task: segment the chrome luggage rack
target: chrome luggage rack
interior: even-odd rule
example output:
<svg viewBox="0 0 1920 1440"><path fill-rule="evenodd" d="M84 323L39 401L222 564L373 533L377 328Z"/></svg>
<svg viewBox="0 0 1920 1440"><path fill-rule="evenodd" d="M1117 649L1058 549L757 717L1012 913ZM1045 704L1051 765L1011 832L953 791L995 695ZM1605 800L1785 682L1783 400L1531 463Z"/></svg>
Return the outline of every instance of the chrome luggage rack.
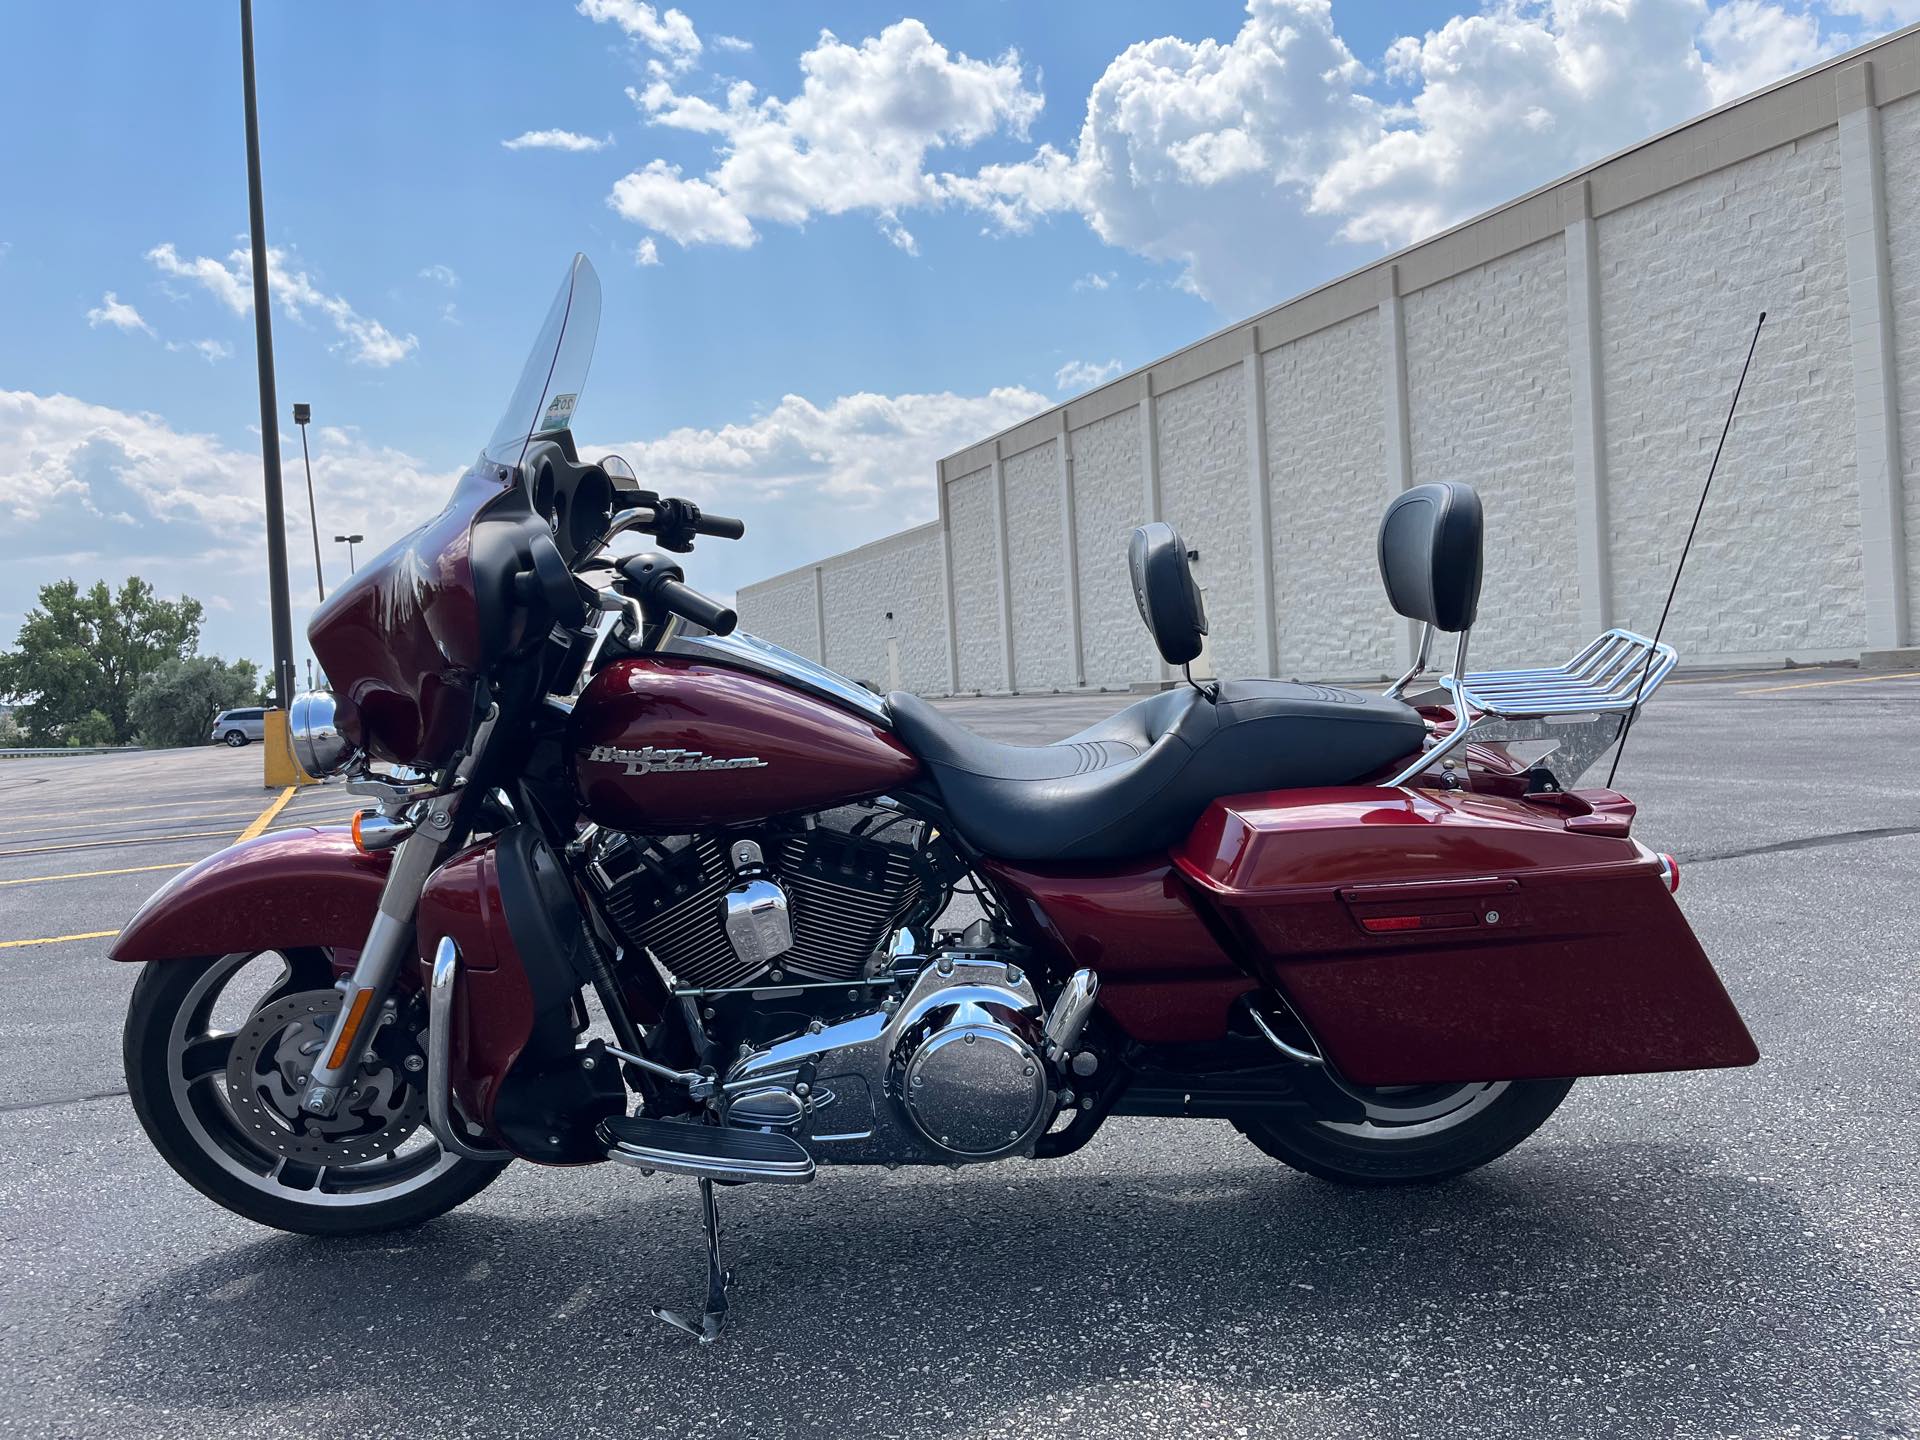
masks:
<svg viewBox="0 0 1920 1440"><path fill-rule="evenodd" d="M1466 672L1467 632L1459 633L1453 670L1437 679L1439 689L1409 699L1448 702L1457 718L1451 732L1385 784L1402 786L1472 740L1486 742L1553 741L1552 759L1540 758L1562 788L1570 786L1619 738L1632 713L1653 694L1678 662L1674 647L1617 627L1604 633L1558 667ZM1435 630L1426 626L1414 665L1385 693L1397 699L1426 668Z"/></svg>

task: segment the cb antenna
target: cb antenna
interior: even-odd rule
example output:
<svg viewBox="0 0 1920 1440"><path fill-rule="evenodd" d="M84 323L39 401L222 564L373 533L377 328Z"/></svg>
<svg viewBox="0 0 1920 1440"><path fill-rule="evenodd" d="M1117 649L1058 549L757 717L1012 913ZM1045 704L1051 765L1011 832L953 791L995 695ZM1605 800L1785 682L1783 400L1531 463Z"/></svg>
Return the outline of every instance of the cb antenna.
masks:
<svg viewBox="0 0 1920 1440"><path fill-rule="evenodd" d="M1612 788L1626 743L1644 697L1646 686L1689 553L1702 516L1720 459L1767 313L1762 310L1754 331L1698 504L1679 558L1634 700L1623 727L1610 769L1606 788Z"/></svg>

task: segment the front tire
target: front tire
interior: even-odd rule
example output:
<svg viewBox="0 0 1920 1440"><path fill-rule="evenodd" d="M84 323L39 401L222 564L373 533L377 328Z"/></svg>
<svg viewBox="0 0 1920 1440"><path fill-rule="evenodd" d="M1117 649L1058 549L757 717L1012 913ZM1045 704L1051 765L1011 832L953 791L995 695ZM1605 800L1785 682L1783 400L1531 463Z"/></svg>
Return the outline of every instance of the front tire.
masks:
<svg viewBox="0 0 1920 1440"><path fill-rule="evenodd" d="M1302 1112L1235 1122L1237 1128L1266 1154L1309 1175L1338 1184L1373 1187L1430 1183L1451 1178L1500 1158L1545 1123L1574 1085L1572 1079L1370 1089L1351 1087L1350 1093L1367 1107L1361 1121L1330 1121Z"/></svg>
<svg viewBox="0 0 1920 1440"><path fill-rule="evenodd" d="M243 731L237 730L227 731L223 737L223 742L230 748L242 748L248 743L248 738Z"/></svg>
<svg viewBox="0 0 1920 1440"><path fill-rule="evenodd" d="M421 1048L407 1031L406 1005L373 1043L387 1052L363 1063L351 1095L334 1121L310 1122L300 1115L286 1076L295 1076L339 1009L330 965L322 951L297 950L148 963L135 986L124 1033L124 1060L132 1107L153 1144L176 1173L217 1204L257 1223L296 1233L331 1236L367 1235L403 1229L442 1215L489 1185L505 1167L447 1154L420 1121L424 1108L420 1072L405 1057Z"/></svg>

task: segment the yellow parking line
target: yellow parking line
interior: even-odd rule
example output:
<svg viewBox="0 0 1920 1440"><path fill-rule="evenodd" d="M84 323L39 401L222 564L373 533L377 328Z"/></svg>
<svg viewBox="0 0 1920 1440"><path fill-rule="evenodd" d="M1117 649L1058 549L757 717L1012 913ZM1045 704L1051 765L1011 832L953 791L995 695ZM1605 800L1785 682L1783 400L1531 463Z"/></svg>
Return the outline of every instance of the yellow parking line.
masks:
<svg viewBox="0 0 1920 1440"><path fill-rule="evenodd" d="M236 843L253 839L262 833L296 793L297 786L288 786L238 835Z"/></svg>
<svg viewBox="0 0 1920 1440"><path fill-rule="evenodd" d="M177 862L161 864L98 870L86 872L72 872L50 875L0 880L0 886L11 886L58 881L182 869L196 862Z"/></svg>
<svg viewBox="0 0 1920 1440"><path fill-rule="evenodd" d="M1737 693L1741 695L1755 695L1794 690L1907 679L1920 678L1920 671L1864 675L1846 679L1811 682L1743 690Z"/></svg>
<svg viewBox="0 0 1920 1440"><path fill-rule="evenodd" d="M230 836L232 832L226 828L213 831L187 832L121 837L109 837L79 842L0 850L0 859L87 849L108 849L126 846L176 842L181 840Z"/></svg>
<svg viewBox="0 0 1920 1440"><path fill-rule="evenodd" d="M12 948L116 937L121 932L114 931L85 932L51 937L0 941L0 948Z"/></svg>
<svg viewBox="0 0 1920 1440"><path fill-rule="evenodd" d="M13 820L52 818L68 818L90 814L119 814L123 812L163 809L223 809L249 804L246 796L236 796L228 799L202 798L198 799L125 805L117 804L94 806L69 807L61 810L41 812L9 812L7 818Z"/></svg>

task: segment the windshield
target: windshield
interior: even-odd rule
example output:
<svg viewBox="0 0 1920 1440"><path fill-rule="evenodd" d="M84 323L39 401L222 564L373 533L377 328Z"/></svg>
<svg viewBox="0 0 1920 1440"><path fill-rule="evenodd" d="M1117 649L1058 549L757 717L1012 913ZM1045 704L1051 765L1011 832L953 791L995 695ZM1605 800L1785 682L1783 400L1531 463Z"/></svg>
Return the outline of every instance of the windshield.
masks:
<svg viewBox="0 0 1920 1440"><path fill-rule="evenodd" d="M560 286L500 422L486 448L485 456L496 463L518 466L532 437L568 429L591 363L600 317L601 291L596 272L584 255L576 253Z"/></svg>

